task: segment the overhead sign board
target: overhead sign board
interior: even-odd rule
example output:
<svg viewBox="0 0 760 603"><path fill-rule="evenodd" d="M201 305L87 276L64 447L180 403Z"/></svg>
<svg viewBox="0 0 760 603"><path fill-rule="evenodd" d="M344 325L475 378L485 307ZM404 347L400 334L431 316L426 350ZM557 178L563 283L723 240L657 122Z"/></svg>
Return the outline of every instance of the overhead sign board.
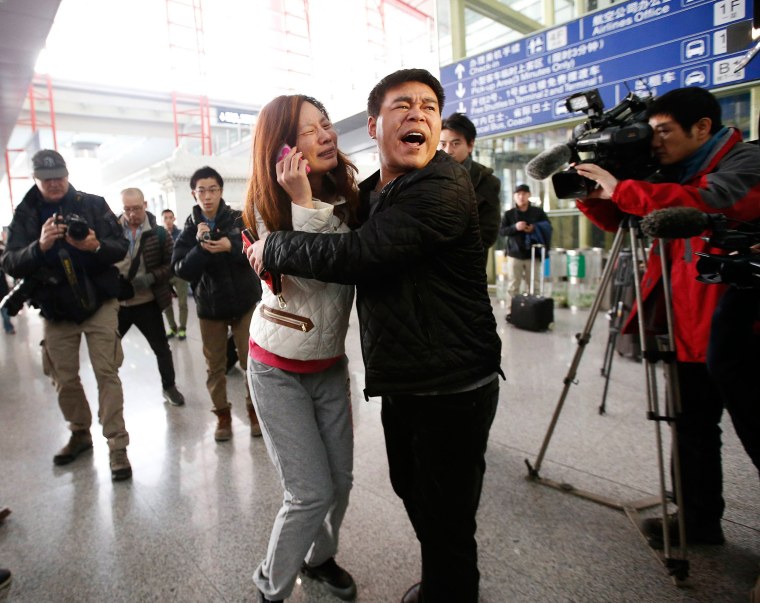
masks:
<svg viewBox="0 0 760 603"><path fill-rule="evenodd" d="M631 0L625 3L602 10L441 68L441 79L447 98L445 113L457 111L468 115L482 136L532 127L569 117L564 101L570 95L595 88L599 90L606 108L612 107L631 91L643 96L660 95L672 89L689 86L715 88L760 79L760 57L735 73L734 68L750 46L749 32L752 19L752 0ZM736 29L748 33L737 43Z"/></svg>
<svg viewBox="0 0 760 603"><path fill-rule="evenodd" d="M250 126L254 124L258 116L258 111L253 112L247 109L243 109L224 107L216 107L215 112L217 123L221 124L242 125Z"/></svg>

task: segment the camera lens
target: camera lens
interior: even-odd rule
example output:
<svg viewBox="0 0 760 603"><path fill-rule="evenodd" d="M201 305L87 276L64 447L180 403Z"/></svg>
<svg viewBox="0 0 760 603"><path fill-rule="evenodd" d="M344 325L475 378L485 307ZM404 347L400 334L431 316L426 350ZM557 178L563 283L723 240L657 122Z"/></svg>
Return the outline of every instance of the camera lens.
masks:
<svg viewBox="0 0 760 603"><path fill-rule="evenodd" d="M201 239L203 241L210 241L211 239L211 234L208 232L204 232L203 234L202 232Z"/></svg>

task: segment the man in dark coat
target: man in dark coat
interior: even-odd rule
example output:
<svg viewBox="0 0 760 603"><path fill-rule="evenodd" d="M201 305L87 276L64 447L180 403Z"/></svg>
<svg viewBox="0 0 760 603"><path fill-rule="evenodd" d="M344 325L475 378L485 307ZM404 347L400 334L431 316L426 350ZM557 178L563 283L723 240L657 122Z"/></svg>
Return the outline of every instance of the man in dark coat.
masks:
<svg viewBox="0 0 760 603"><path fill-rule="evenodd" d="M333 282L356 283L367 396L382 396L382 416L392 486L404 503L421 546L422 580L403 596L404 603L477 602L479 587L475 518L483 481L488 435L498 402L501 345L488 293L476 204L467 170L438 150L444 92L438 80L423 69L403 69L383 78L370 93L368 104L368 131L378 144L381 169L361 184L363 226L351 233L326 235L300 232L273 232L249 249L249 258L258 274L265 270Z"/></svg>
<svg viewBox="0 0 760 603"><path fill-rule="evenodd" d="M126 451L129 440L123 417L123 391L118 371L123 359L121 344L117 334L118 314L118 270L112 265L123 258L127 251L128 243L116 218L104 198L76 191L69 183L65 159L54 150L41 150L32 157L35 183L16 209L10 228L7 249L2 258L3 267L10 276L26 280L32 304L39 308L43 317L43 370L54 382L58 396L58 403L71 431L70 441L53 457L56 465L68 464L92 446L91 427L92 415L79 375L79 352L82 336L86 338L91 364L97 379L99 399L98 416L109 447L112 479L116 481L132 478L132 471Z"/></svg>
<svg viewBox="0 0 760 603"><path fill-rule="evenodd" d="M241 367L247 367L249 329L252 313L261 296L261 284L242 252L242 219L240 211L230 208L223 200L223 180L221 174L207 166L197 170L191 177L190 188L197 203L174 247L172 266L176 275L190 282L196 305L207 368L207 386L218 421L214 437L218 443L232 438L230 404L227 398L226 385L228 328L232 330ZM251 436L260 436L261 432L247 386L245 392L246 406L251 423Z"/></svg>

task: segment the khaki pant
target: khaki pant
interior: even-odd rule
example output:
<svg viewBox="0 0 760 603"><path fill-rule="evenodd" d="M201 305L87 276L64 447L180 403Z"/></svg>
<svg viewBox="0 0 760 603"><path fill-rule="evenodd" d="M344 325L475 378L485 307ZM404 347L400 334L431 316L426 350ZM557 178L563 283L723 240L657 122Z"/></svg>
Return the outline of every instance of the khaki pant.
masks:
<svg viewBox="0 0 760 603"><path fill-rule="evenodd" d="M523 293L529 293L531 273L531 259L526 260L509 257L506 258L507 264L507 292L510 299L521 293L521 289L524 282L524 289ZM539 277L538 271L533 275L534 285L534 293L538 295ZM536 269L543 269L539 261Z"/></svg>
<svg viewBox="0 0 760 603"><path fill-rule="evenodd" d="M226 319L199 319L200 329L203 346L203 352L207 366L207 379L206 383L213 405L213 410L225 409L230 407L227 397L226 386L227 351L227 337L228 327L231 328L241 367L246 371L248 355L249 328L255 304L240 318L236 320ZM246 406L252 406L252 401L247 387L245 388Z"/></svg>
<svg viewBox="0 0 760 603"><path fill-rule="evenodd" d="M177 299L179 310L179 328L175 319L173 307L173 299L170 304L164 311L170 329L176 332L180 329L185 330L187 325L188 311L188 293L189 283L186 281L175 276L171 279L171 283L177 295Z"/></svg>
<svg viewBox="0 0 760 603"><path fill-rule="evenodd" d="M105 302L95 314L81 324L65 321L58 322L45 320L43 330L43 371L51 377L56 388L60 408L72 431L89 430L92 423L92 414L80 378L80 348L82 334L86 338L89 357L97 381L99 402L98 417L102 427L102 432L111 450L126 448L129 442L123 415L123 391L118 372L123 360L121 341L117 333L119 303L113 299Z"/></svg>

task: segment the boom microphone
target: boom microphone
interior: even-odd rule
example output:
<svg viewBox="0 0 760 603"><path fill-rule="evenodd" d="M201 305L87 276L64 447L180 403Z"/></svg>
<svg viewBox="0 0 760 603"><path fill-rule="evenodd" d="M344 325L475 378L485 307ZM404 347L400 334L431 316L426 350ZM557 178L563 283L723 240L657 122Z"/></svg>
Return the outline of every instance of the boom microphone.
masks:
<svg viewBox="0 0 760 603"><path fill-rule="evenodd" d="M712 226L713 220L711 216L691 207L673 207L653 211L641 220L642 230L649 236L660 238L689 238L699 235Z"/></svg>
<svg viewBox="0 0 760 603"><path fill-rule="evenodd" d="M542 152L527 163L526 168L526 173L535 180L543 180L549 177L572 158L572 150L565 144L560 144Z"/></svg>

